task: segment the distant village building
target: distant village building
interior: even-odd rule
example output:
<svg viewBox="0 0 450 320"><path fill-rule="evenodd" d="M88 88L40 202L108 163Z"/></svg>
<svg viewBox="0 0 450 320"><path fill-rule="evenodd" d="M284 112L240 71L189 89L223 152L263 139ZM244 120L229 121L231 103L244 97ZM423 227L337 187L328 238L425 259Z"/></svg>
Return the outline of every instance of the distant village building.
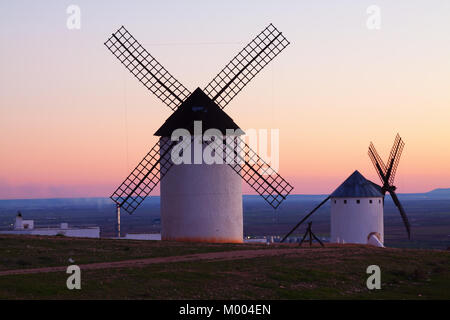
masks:
<svg viewBox="0 0 450 320"><path fill-rule="evenodd" d="M368 180L357 171L356 171L339 186L330 196L331 204L331 235L330 242L335 243L352 243L371 244L377 246L383 246L384 240L383 213L383 195L380 186Z"/></svg>
<svg viewBox="0 0 450 320"><path fill-rule="evenodd" d="M0 231L0 234L31 235L38 235L51 236L62 235L70 237L79 237L96 238L100 238L100 227L72 227L67 223L62 223L58 226L50 227L43 227L35 228L34 224L34 220L24 220L20 211L16 217L14 225L12 230L8 230Z"/></svg>

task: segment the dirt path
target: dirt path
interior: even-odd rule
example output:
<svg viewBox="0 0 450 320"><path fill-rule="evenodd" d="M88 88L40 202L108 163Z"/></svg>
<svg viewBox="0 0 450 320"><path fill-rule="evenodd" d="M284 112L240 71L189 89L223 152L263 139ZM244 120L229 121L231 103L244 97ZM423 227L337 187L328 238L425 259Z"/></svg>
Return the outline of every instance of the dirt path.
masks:
<svg viewBox="0 0 450 320"><path fill-rule="evenodd" d="M82 271L87 270L136 267L142 267L148 265L162 263L169 263L202 260L229 260L248 259L262 257L282 255L303 254L310 252L309 250L295 249L262 249L258 250L248 250L234 251L216 252L176 256L139 259L97 263L79 265ZM65 272L68 266L59 266L57 267L48 267L28 269L20 269L0 271L0 276L12 275L29 274L55 272Z"/></svg>

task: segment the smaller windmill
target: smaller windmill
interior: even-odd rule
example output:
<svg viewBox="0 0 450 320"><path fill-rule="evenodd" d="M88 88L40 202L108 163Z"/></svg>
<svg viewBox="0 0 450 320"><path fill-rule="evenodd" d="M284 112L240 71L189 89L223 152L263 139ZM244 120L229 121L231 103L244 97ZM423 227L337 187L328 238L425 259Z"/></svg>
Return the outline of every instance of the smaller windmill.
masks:
<svg viewBox="0 0 450 320"><path fill-rule="evenodd" d="M281 242L283 242L315 212L330 199L332 200L332 224L332 239L341 237L341 241L346 239L342 239L342 235L353 238L366 239L365 234L363 237L361 232L366 232L368 237L373 233L379 233L381 243L383 239L383 213L384 199L386 192L389 192L400 213L407 231L408 239L410 239L410 225L404 209L399 200L395 192L396 188L393 184L395 175L404 146L404 143L399 134L397 134L386 165L378 154L372 142L369 147L369 156L373 163L382 182L381 187L363 177L357 170L332 193L328 196L302 219L290 232L285 235ZM363 240L358 240L357 243L367 243ZM370 233L365 229L370 228Z"/></svg>

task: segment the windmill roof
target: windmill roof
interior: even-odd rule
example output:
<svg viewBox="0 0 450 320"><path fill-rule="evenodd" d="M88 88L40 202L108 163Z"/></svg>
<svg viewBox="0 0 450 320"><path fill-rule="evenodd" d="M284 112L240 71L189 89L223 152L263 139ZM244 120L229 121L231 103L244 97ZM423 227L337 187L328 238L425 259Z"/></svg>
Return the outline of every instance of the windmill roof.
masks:
<svg viewBox="0 0 450 320"><path fill-rule="evenodd" d="M173 131L179 128L187 129L192 134L194 134L194 121L202 121L202 133L208 129L214 128L220 130L225 136L226 132L226 129L240 129L236 123L213 101L198 87L178 108L164 123L155 133L156 136L169 137L171 136Z"/></svg>
<svg viewBox="0 0 450 320"><path fill-rule="evenodd" d="M346 197L382 197L381 187L371 181L367 179L357 170L345 180L331 195L331 197L339 198Z"/></svg>

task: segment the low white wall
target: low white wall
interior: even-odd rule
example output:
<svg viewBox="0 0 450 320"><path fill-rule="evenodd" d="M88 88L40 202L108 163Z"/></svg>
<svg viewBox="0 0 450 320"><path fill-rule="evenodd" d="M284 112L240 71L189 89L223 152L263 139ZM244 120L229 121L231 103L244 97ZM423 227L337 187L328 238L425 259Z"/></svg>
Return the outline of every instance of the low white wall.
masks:
<svg viewBox="0 0 450 320"><path fill-rule="evenodd" d="M161 234L126 234L124 238L126 239L141 240L161 240Z"/></svg>
<svg viewBox="0 0 450 320"><path fill-rule="evenodd" d="M46 228L29 230L24 229L22 230L0 231L0 234L13 234L18 235L22 234L27 235L38 235L51 236L62 235L70 237L77 237L96 238L100 238L100 227L91 227L93 228L73 229L66 229L52 228L44 229Z"/></svg>
<svg viewBox="0 0 450 320"><path fill-rule="evenodd" d="M22 220L22 228L25 229L34 229L34 220Z"/></svg>
<svg viewBox="0 0 450 320"><path fill-rule="evenodd" d="M266 243L268 242L267 239L261 239L257 238L259 239L244 239L244 243Z"/></svg>

